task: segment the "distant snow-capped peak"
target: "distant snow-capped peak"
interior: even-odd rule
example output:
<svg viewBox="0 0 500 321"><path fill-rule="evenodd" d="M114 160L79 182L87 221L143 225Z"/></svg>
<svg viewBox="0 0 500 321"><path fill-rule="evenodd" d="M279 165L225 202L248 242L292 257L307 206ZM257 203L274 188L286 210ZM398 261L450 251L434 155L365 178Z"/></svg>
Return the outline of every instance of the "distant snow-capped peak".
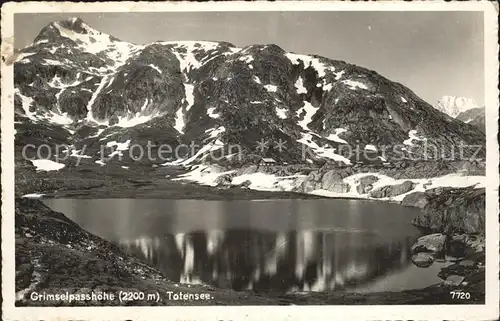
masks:
<svg viewBox="0 0 500 321"><path fill-rule="evenodd" d="M460 113L471 109L480 107L476 103L473 99L462 97L448 96L444 96L436 103L435 108L448 115L455 118Z"/></svg>

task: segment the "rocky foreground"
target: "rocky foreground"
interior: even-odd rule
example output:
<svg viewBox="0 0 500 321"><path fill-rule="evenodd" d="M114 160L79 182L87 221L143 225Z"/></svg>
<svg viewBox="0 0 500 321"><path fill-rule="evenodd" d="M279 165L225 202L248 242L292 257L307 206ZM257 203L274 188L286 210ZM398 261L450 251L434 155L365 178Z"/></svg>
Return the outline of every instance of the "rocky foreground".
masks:
<svg viewBox="0 0 500 321"><path fill-rule="evenodd" d="M444 280L444 284L466 290L485 291L485 190L481 188L477 189L471 188L456 189L452 188L437 188L424 193L418 192L406 196L402 204L408 206L415 206L423 209L423 214L413 220L413 224L421 228L429 234L420 238L412 247L412 260L418 267L428 267L436 260L445 260L455 263L441 270L438 276Z"/></svg>

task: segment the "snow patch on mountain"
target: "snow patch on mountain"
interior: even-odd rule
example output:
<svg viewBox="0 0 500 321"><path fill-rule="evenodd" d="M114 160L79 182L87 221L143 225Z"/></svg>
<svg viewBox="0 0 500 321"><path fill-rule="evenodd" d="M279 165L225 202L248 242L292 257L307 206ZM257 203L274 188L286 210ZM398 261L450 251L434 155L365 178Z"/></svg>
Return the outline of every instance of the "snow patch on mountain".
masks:
<svg viewBox="0 0 500 321"><path fill-rule="evenodd" d="M148 65L159 73L162 74L162 72L159 68L159 67L153 64L150 64Z"/></svg>
<svg viewBox="0 0 500 321"><path fill-rule="evenodd" d="M186 105L185 110L182 106L177 110L176 115L174 128L180 133L183 134L183 130L185 126L185 112L189 111L192 106L193 106L194 102L194 97L193 93L194 89L194 85L184 83L185 95L184 101L187 102L187 107Z"/></svg>
<svg viewBox="0 0 500 321"><path fill-rule="evenodd" d="M364 150L372 151L377 152L377 148L373 145L371 144L367 144L364 148Z"/></svg>
<svg viewBox="0 0 500 321"><path fill-rule="evenodd" d="M181 71L187 73L193 69L197 69L201 67L207 61L198 61L195 55L196 51L201 50L208 51L216 49L220 44L216 42L200 41L179 41L175 42L157 42L165 45L174 45L174 50L173 52L179 61Z"/></svg>
<svg viewBox="0 0 500 321"><path fill-rule="evenodd" d="M355 90L358 88L364 89L368 89L368 87L363 83L358 81L352 80L343 80L342 83L346 84L351 90Z"/></svg>
<svg viewBox="0 0 500 321"><path fill-rule="evenodd" d="M163 166L169 166L174 165L187 166L193 164L196 160L201 161L207 157L211 152L218 150L224 147L224 143L219 139L216 139L212 142L210 142L205 145L192 156L187 158L181 158L174 161L164 163Z"/></svg>
<svg viewBox="0 0 500 321"><path fill-rule="evenodd" d="M254 76L252 78L256 83L261 84L262 83L260 79L258 78L260 77Z"/></svg>
<svg viewBox="0 0 500 321"><path fill-rule="evenodd" d="M131 140L129 139L123 143L119 143L115 141L111 141L106 144L106 147L111 148L115 147L114 151L110 154L108 156L109 158L113 158L116 154L117 155L122 158L123 154L122 152L128 150L130 145Z"/></svg>
<svg viewBox="0 0 500 321"><path fill-rule="evenodd" d="M302 133L302 136L297 142L301 143L311 148L313 153L317 156L331 159L335 161L339 161L347 164L351 164L350 160L343 156L335 153L335 148L330 147L320 146L316 143L312 141L312 135L308 133Z"/></svg>
<svg viewBox="0 0 500 321"><path fill-rule="evenodd" d="M320 78L324 77L326 75L326 71L333 71L336 69L332 66L328 66L320 61L321 60L312 56L290 53L286 53L285 56L295 65L300 64L300 61L302 61L304 65L304 69L306 69L310 67L314 68L318 74Z"/></svg>
<svg viewBox="0 0 500 321"><path fill-rule="evenodd" d="M320 107L315 107L310 103L306 101L304 101L304 106L299 109L296 113L299 118L303 112L304 114L303 119L299 121L298 120L298 125L304 129L305 131L309 130L308 125L311 122L312 118L315 114L319 108Z"/></svg>
<svg viewBox="0 0 500 321"><path fill-rule="evenodd" d="M194 85L188 84L184 84L185 92L185 98L188 104L186 108L186 111L189 111L190 109L194 104Z"/></svg>
<svg viewBox="0 0 500 321"><path fill-rule="evenodd" d="M238 59L240 61L248 63L250 63L255 59L250 55L245 55L247 56L243 56Z"/></svg>
<svg viewBox="0 0 500 321"><path fill-rule="evenodd" d="M298 78L295 84L296 89L298 94L307 94L307 90L304 86L302 77L298 77Z"/></svg>
<svg viewBox="0 0 500 321"><path fill-rule="evenodd" d="M71 146L71 151L70 155L71 157L82 158L92 158L91 156L85 155L81 153L85 151L82 149L83 150L78 150L73 146Z"/></svg>
<svg viewBox="0 0 500 321"><path fill-rule="evenodd" d="M184 111L182 106L180 107L179 107L176 113L176 115L174 127L178 132L182 134L184 133L183 130L185 126L184 115Z"/></svg>
<svg viewBox="0 0 500 321"><path fill-rule="evenodd" d="M127 128L128 127L132 127L149 121L158 115L155 114L147 115L144 114L149 102L150 101L146 98L139 112L138 112L133 116L118 117L118 122L115 126Z"/></svg>
<svg viewBox="0 0 500 321"><path fill-rule="evenodd" d="M33 104L34 100L33 98L21 94L18 88L15 88L14 91L15 95L16 95L21 98L21 105L24 112L27 117L32 120L36 120L35 113L30 111L30 106Z"/></svg>
<svg viewBox="0 0 500 321"><path fill-rule="evenodd" d="M102 33L93 29L84 23L80 24L87 33L79 33L74 30L63 27L58 21L52 24L53 28L57 29L60 35L74 41L78 46L80 50L93 54L97 54L103 52L114 62L114 66L115 68L124 64L133 54L137 52L144 47L134 45L130 43L114 40L107 34Z"/></svg>
<svg viewBox="0 0 500 321"><path fill-rule="evenodd" d="M403 141L403 144L409 146L414 146L414 141L424 141L427 139L423 137L419 137L416 130L410 130L408 134L409 136L409 138L407 140Z"/></svg>
<svg viewBox="0 0 500 321"><path fill-rule="evenodd" d="M348 144L347 141L346 141L342 139L337 135L339 135L347 131L346 129L342 128L336 128L334 134L330 134L326 139L336 142L344 144Z"/></svg>
<svg viewBox="0 0 500 321"><path fill-rule="evenodd" d="M215 109L215 107L211 107L207 109L207 115L211 118L216 119L220 117L220 114L216 113L215 112L216 107Z"/></svg>
<svg viewBox="0 0 500 321"><path fill-rule="evenodd" d="M21 197L24 198L30 198L37 199L41 198L46 194L36 193L29 193L31 194L26 194Z"/></svg>
<svg viewBox="0 0 500 321"><path fill-rule="evenodd" d="M45 159L38 159L34 160L31 160L32 164L35 166L37 171L57 171L65 167L65 165L51 160Z"/></svg>
<svg viewBox="0 0 500 321"><path fill-rule="evenodd" d="M267 84L269 85L265 85L264 88L269 92L276 92L277 90L277 86L275 85Z"/></svg>
<svg viewBox="0 0 500 321"><path fill-rule="evenodd" d="M277 106L276 106L275 110L277 115L280 119L284 119L288 118L287 115L287 109L285 108L281 108Z"/></svg>
<svg viewBox="0 0 500 321"><path fill-rule="evenodd" d="M49 122L58 124L63 125L69 125L73 123L73 119L68 116L67 113L65 113L59 114L52 111L49 111L49 113L45 115L44 116L45 120L49 121Z"/></svg>
<svg viewBox="0 0 500 321"><path fill-rule="evenodd" d="M210 134L210 138L215 138L219 136L220 134L224 133L226 129L225 128L224 126L221 126L217 128L211 128L206 130L205 132Z"/></svg>
<svg viewBox="0 0 500 321"><path fill-rule="evenodd" d="M343 75L344 75L345 71L344 70L340 70L342 71L332 73L335 75L335 80L340 80Z"/></svg>

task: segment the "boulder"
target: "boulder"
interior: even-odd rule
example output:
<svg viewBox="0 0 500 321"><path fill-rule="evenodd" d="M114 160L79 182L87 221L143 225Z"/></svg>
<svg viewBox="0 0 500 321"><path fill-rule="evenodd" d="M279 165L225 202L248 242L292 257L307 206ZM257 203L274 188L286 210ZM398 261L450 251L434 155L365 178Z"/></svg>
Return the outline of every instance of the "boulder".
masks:
<svg viewBox="0 0 500 321"><path fill-rule="evenodd" d="M339 193L348 193L350 190L350 185L347 183L341 182L333 184L329 187L328 191Z"/></svg>
<svg viewBox="0 0 500 321"><path fill-rule="evenodd" d="M331 186L337 184L342 183L345 176L344 176L342 171L331 170L326 172L325 172L321 178L321 188L326 190L330 190Z"/></svg>
<svg viewBox="0 0 500 321"><path fill-rule="evenodd" d="M368 193L373 189L373 185L372 184L378 181L378 177L377 177L373 175L369 175L363 177L359 179L359 183L356 187L358 194L364 194Z"/></svg>
<svg viewBox="0 0 500 321"><path fill-rule="evenodd" d="M215 181L216 187L223 188L225 188L230 187L232 179L231 175L227 174L223 174L223 175L218 176Z"/></svg>
<svg viewBox="0 0 500 321"><path fill-rule="evenodd" d="M307 177L307 180L310 181L319 182L321 179L321 174L317 171L311 171Z"/></svg>
<svg viewBox="0 0 500 321"><path fill-rule="evenodd" d="M412 259L413 264L421 268L426 268L430 266L434 263L435 259L434 255L432 253L426 252L419 252L421 253L414 254L411 259Z"/></svg>
<svg viewBox="0 0 500 321"><path fill-rule="evenodd" d="M465 253L467 256L472 255L476 253L484 252L485 250L485 239L484 235L478 234L471 234L470 236L469 234L466 243L466 248Z"/></svg>
<svg viewBox="0 0 500 321"><path fill-rule="evenodd" d="M117 115L112 115L114 116L110 117L109 122L109 126L113 126L119 123L119 119Z"/></svg>
<svg viewBox="0 0 500 321"><path fill-rule="evenodd" d="M380 179L376 176L372 175L369 175L362 177L359 179L359 183L362 184L372 184L378 181Z"/></svg>
<svg viewBox="0 0 500 321"><path fill-rule="evenodd" d="M364 194L368 193L373 189L373 185L369 184L365 185L366 184L358 184L356 187L356 192L357 190L358 194Z"/></svg>
<svg viewBox="0 0 500 321"><path fill-rule="evenodd" d="M413 192L413 193L406 195L402 201L401 205L404 206L423 208L429 203L428 198L424 192Z"/></svg>
<svg viewBox="0 0 500 321"><path fill-rule="evenodd" d="M240 188L249 188L249 186L253 183L249 180L246 180L240 184L239 185Z"/></svg>
<svg viewBox="0 0 500 321"><path fill-rule="evenodd" d="M444 285L447 286L452 287L456 287L460 285L463 281L465 278L464 276L454 275L449 275L444 282Z"/></svg>
<svg viewBox="0 0 500 321"><path fill-rule="evenodd" d="M446 235L438 233L434 234L426 235L419 238L415 244L411 248L412 253L427 252L431 252L437 254L439 254L443 251L446 238Z"/></svg>
<svg viewBox="0 0 500 321"><path fill-rule="evenodd" d="M300 185L298 189L299 193L300 192L308 193L314 190L316 190L316 182L312 181L310 181L306 179Z"/></svg>
<svg viewBox="0 0 500 321"><path fill-rule="evenodd" d="M377 198L393 197L399 195L406 193L410 191L414 188L415 184L411 181L406 181L402 183L394 185L385 186L370 192L370 197Z"/></svg>

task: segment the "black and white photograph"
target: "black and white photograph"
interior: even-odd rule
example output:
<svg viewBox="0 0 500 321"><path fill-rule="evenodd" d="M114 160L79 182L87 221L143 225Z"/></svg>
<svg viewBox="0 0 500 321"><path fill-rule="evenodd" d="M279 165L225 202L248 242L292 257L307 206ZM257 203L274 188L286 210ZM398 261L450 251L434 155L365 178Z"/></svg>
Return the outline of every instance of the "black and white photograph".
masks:
<svg viewBox="0 0 500 321"><path fill-rule="evenodd" d="M154 8L140 2L121 9L117 3L82 3L74 7L40 2L27 5L10 3L2 8L2 236L4 304L11 304L12 316L35 307L55 308L105 307L252 306L261 319L267 315L261 306L361 307L350 315L361 319L364 306L398 306L402 316L430 315L434 305L441 320L469 314L484 319L498 317L498 52L496 35L498 6L481 0L467 10L451 2L434 7L408 2L392 8L373 3L340 4L311 2L311 8L304 3L185 3ZM130 318L133 312L94 312L94 318ZM239 320L246 316L237 315L213 320Z"/></svg>

